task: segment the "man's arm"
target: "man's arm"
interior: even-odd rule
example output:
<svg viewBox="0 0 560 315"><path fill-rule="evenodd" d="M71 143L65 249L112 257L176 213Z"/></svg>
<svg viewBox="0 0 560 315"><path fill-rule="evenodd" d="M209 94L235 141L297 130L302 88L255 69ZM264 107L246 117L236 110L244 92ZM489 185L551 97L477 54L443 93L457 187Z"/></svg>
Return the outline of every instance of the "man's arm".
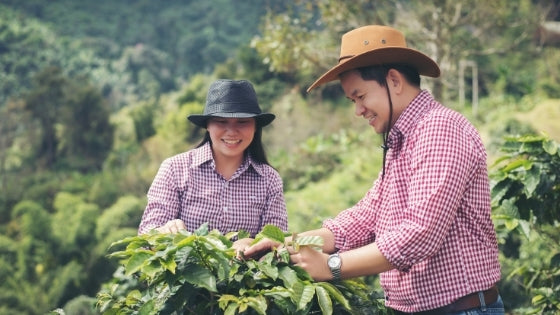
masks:
<svg viewBox="0 0 560 315"><path fill-rule="evenodd" d="M338 254L342 262L340 270L342 279L346 279L369 275L378 274L395 268L389 262L381 253L375 243L373 243L362 247ZM311 248L303 248L297 252L289 248L291 262L296 265L306 270L315 281L328 281L333 279L332 273L327 264L329 255L315 250Z"/></svg>

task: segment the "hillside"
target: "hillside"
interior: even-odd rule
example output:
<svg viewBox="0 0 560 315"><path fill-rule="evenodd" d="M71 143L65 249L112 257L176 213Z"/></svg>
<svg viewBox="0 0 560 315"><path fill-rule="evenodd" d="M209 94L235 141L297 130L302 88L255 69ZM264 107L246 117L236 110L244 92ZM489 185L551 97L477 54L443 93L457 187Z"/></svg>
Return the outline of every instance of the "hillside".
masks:
<svg viewBox="0 0 560 315"><path fill-rule="evenodd" d="M474 2L470 0L373 2L330 0L325 1L131 0L121 1L33 0L0 0L0 254L0 314L42 314L57 307L65 307L69 314L97 315L92 305L100 288L117 271L118 261L106 258L110 243L135 234L146 203L146 193L163 159L194 147L204 132L186 121L187 115L203 111L208 85L217 78L244 78L254 82L262 108L278 116L262 135L269 160L283 178L291 232L319 227L323 218L332 217L361 198L377 176L381 162L380 137L360 117L355 117L353 104L343 97L337 83L306 93L311 80L337 62L340 34L358 24L375 23L401 26L411 38L409 45L426 49L439 57L444 71L441 78L422 82L440 96L443 104L464 113L479 130L488 149L490 166L499 155L503 136L543 132L560 142L560 74L560 55L555 43L541 42L533 36L543 18L560 19L549 1ZM534 247L529 255L521 240L502 231L500 249L517 251L517 257L505 258L507 268L526 261L522 255L541 258L554 251ZM531 296L518 285L519 279L503 279L510 308L531 305ZM479 70L475 79L469 71L460 85L458 64L471 59ZM471 98L459 106L459 91L474 95L475 83L478 94L478 112L472 113Z"/></svg>

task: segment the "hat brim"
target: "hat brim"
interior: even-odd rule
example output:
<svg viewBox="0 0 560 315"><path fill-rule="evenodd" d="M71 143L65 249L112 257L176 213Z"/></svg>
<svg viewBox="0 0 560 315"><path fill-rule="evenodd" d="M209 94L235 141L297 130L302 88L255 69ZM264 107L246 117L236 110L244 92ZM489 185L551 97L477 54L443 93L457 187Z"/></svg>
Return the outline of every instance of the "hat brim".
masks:
<svg viewBox="0 0 560 315"><path fill-rule="evenodd" d="M204 115L198 115L194 114L188 116L188 120L199 127L206 128L208 119L213 117L230 118L249 118L254 117L258 126L263 127L271 123L275 119L275 115L270 113L263 113L259 114L249 113L214 113L216 114Z"/></svg>
<svg viewBox="0 0 560 315"><path fill-rule="evenodd" d="M307 90L308 93L314 88L331 81L337 80L340 74L347 71L363 67L388 64L406 64L414 67L420 75L432 77L439 77L440 73L440 69L436 62L422 53L409 48L397 47L387 47L385 48L379 48L359 55L351 58L333 67L325 73L310 86Z"/></svg>

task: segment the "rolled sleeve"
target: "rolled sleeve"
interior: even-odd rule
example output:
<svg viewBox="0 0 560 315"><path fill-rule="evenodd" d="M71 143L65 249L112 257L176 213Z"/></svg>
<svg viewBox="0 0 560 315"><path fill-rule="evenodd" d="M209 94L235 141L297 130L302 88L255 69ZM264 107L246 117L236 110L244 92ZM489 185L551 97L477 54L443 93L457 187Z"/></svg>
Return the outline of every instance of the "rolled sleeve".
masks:
<svg viewBox="0 0 560 315"><path fill-rule="evenodd" d="M375 241L375 207L371 207L372 202L372 198L375 194L375 187L366 194L366 196L356 204L356 205L341 212L333 219L328 219L324 221L322 226L328 229L334 234L335 240L335 247L341 251L346 251L355 248L367 245Z"/></svg>
<svg viewBox="0 0 560 315"><path fill-rule="evenodd" d="M261 230L265 225L270 224L274 225L281 229L282 231L287 232L288 228L288 224L287 213L283 190L283 183L281 178L279 174L271 168L269 169L273 172L269 176L270 180L269 184L267 206L264 212L261 226Z"/></svg>

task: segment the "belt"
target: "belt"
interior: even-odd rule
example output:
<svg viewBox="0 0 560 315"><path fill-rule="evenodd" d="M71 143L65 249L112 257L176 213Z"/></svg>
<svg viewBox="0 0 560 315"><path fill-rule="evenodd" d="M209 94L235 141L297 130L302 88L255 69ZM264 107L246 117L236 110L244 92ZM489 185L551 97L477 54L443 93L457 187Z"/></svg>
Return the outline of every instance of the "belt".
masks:
<svg viewBox="0 0 560 315"><path fill-rule="evenodd" d="M393 310L394 314L399 315L413 314L416 315L439 315L449 313L457 312L480 307L482 306L479 297L478 292L476 292L462 297L450 304L442 307L430 310L417 312L409 313ZM490 288L482 292L484 296L485 305L491 304L497 301L499 293L496 284Z"/></svg>

